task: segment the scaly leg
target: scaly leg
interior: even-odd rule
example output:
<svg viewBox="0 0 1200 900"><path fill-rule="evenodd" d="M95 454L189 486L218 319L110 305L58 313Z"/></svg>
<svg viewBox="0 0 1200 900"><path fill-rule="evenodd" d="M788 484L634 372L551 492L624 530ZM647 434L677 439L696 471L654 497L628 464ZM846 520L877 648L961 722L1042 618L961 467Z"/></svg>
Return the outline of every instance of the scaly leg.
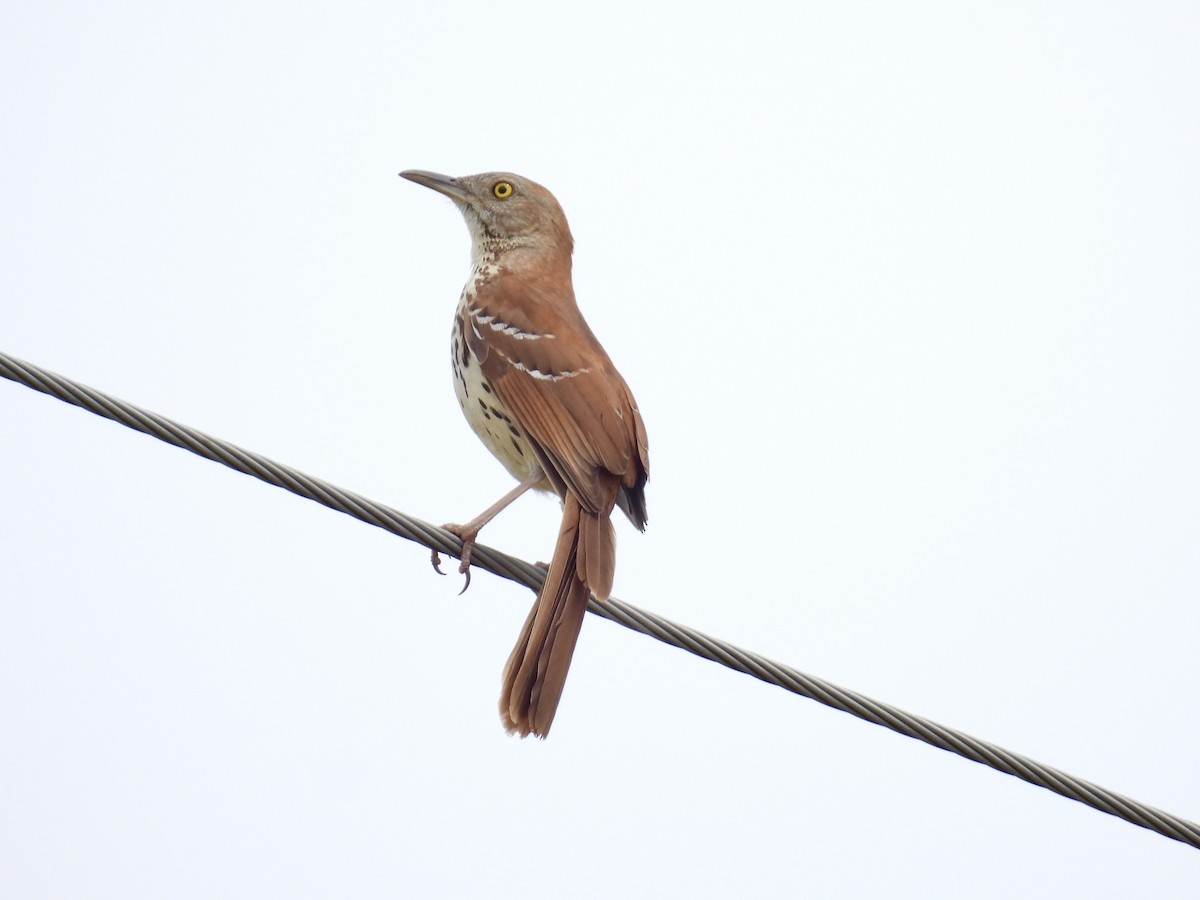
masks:
<svg viewBox="0 0 1200 900"><path fill-rule="evenodd" d="M540 483L545 478L539 467L513 489L477 516L464 525L449 523L442 526L461 539L463 543L460 559L459 572L467 576L460 596L470 585L470 562L476 539L481 529L497 515L523 494ZM436 549L431 552L431 564L439 574L444 574L440 568L440 557Z"/></svg>

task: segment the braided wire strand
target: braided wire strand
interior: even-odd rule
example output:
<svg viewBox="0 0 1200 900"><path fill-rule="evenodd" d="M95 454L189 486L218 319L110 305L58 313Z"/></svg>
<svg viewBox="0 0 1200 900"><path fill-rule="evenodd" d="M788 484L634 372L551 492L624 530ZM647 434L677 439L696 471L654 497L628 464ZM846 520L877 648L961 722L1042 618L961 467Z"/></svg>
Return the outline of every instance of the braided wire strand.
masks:
<svg viewBox="0 0 1200 900"><path fill-rule="evenodd" d="M612 597L603 604L591 599L589 611L623 626L765 682L987 766L1185 844L1200 848L1200 825L1145 804L1003 748L750 652ZM439 552L458 556L463 546L453 533L274 461L1 352L0 376L117 422L311 500ZM541 568L481 544L473 552L472 565L537 590L545 577Z"/></svg>

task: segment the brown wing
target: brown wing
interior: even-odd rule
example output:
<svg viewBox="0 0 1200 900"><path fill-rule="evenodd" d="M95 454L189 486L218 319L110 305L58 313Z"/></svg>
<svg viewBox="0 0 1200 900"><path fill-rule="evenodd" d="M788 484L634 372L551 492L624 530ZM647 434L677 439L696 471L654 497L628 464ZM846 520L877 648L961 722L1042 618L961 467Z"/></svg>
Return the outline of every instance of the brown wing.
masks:
<svg viewBox="0 0 1200 900"><path fill-rule="evenodd" d="M608 514L621 492L621 504L639 528L644 526L645 508L641 496L648 470L648 445L644 425L631 392L578 311L569 284L539 284L501 274L485 284L468 304L469 319L467 341L498 398L532 441L552 481L575 494L586 511Z"/></svg>

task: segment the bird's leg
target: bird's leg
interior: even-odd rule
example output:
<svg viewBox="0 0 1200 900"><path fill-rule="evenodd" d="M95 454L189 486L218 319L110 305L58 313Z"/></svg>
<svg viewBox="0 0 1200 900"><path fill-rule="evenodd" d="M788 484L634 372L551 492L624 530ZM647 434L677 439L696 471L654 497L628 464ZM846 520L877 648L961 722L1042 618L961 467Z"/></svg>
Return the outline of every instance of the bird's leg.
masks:
<svg viewBox="0 0 1200 900"><path fill-rule="evenodd" d="M544 476L540 468L537 468L518 485L473 519L462 525L449 523L442 526L462 540L459 571L467 577L460 595L470 586L470 562L477 536L484 526L519 497L542 481ZM431 553L431 561L436 571L441 574L439 553L435 549Z"/></svg>

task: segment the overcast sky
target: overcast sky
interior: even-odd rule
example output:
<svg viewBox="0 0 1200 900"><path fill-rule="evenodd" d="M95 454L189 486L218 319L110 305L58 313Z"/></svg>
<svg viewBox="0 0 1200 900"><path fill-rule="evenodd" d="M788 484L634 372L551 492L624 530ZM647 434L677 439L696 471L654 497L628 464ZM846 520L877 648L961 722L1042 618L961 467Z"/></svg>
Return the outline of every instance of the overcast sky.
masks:
<svg viewBox="0 0 1200 900"><path fill-rule="evenodd" d="M1194 3L610 3L589 12L567 3L48 3L0 5L0 349L434 522L470 518L512 485L462 421L450 384L449 329L469 261L467 231L449 200L396 177L399 170L519 171L555 191L576 235L576 289L582 309L637 395L651 437L650 529L642 536L619 520L615 596L1196 821L1200 813L1200 13ZM462 598L457 577L438 578L424 549L10 382L0 381L0 887L3 897L1196 897L1200 852L1068 800L589 617L549 741L506 737L496 711L501 669L533 597L526 590L481 572ZM550 558L559 512L552 498L526 497L485 531L482 541L532 560Z"/></svg>

